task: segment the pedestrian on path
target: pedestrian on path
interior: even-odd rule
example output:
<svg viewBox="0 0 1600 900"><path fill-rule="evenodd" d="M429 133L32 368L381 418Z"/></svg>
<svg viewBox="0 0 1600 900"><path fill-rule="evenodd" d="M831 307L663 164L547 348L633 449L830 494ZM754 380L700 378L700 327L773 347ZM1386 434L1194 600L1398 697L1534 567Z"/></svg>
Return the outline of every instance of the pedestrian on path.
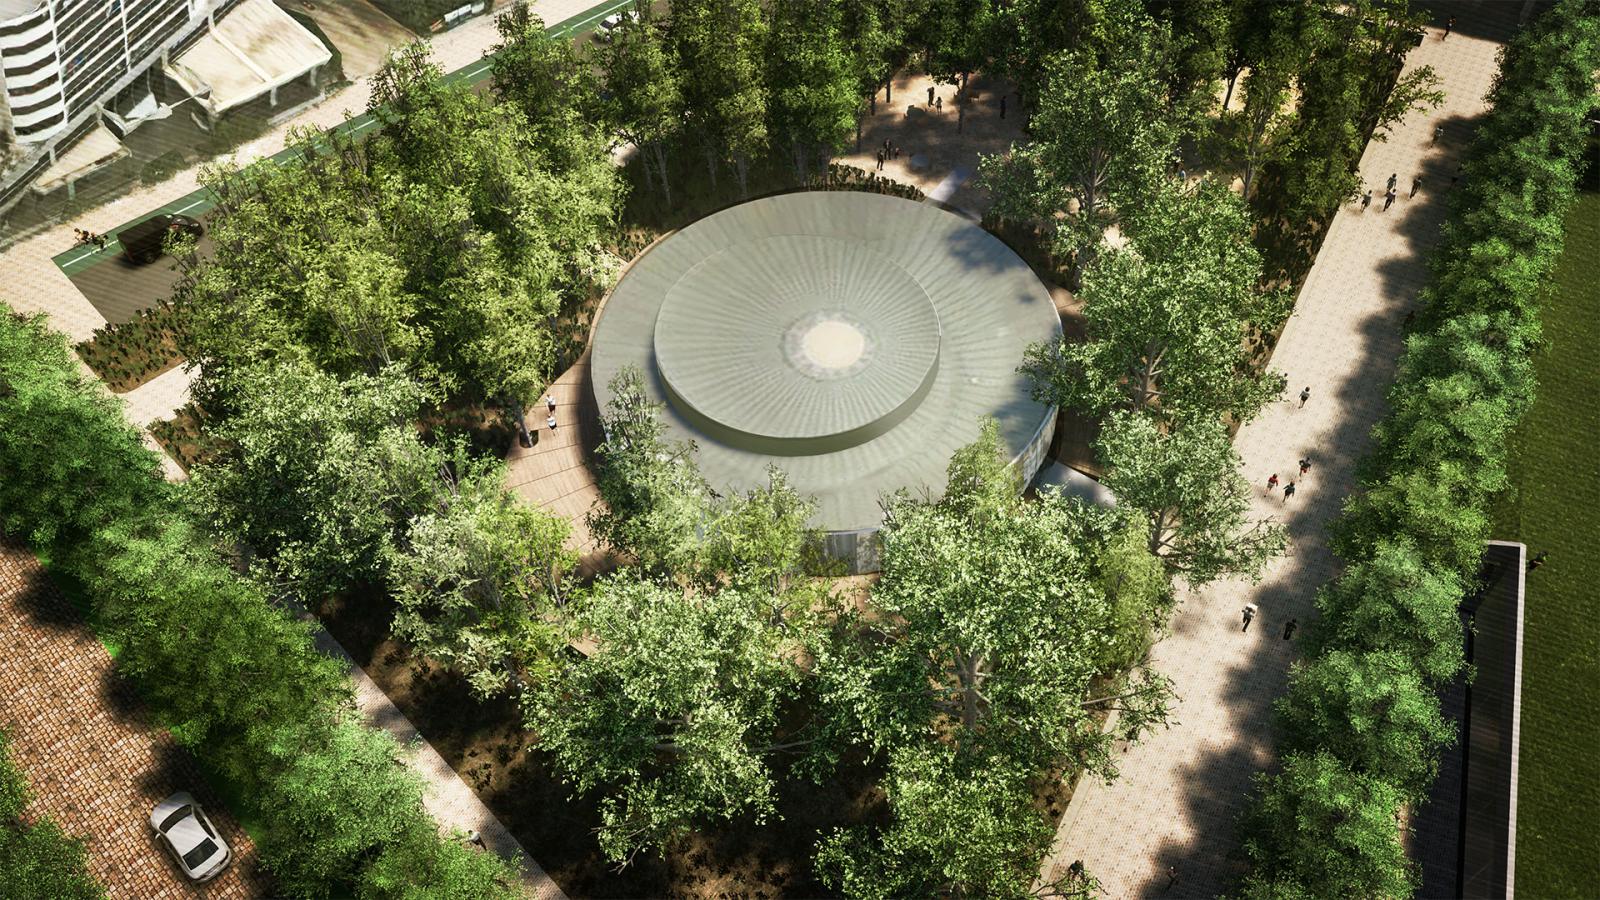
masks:
<svg viewBox="0 0 1600 900"><path fill-rule="evenodd" d="M1006 95L1002 94L999 99L999 117L1002 121L1006 118L1007 100Z"/></svg>
<svg viewBox="0 0 1600 900"><path fill-rule="evenodd" d="M942 113L942 96L940 96L935 98L935 107L937 111Z"/></svg>
<svg viewBox="0 0 1600 900"><path fill-rule="evenodd" d="M1279 483L1279 479L1277 474L1273 473L1266 482L1270 492L1276 490Z"/></svg>
<svg viewBox="0 0 1600 900"><path fill-rule="evenodd" d="M1178 874L1175 865L1170 865L1167 871L1168 880L1167 889L1170 890L1175 882Z"/></svg>
<svg viewBox="0 0 1600 900"><path fill-rule="evenodd" d="M557 404L555 399L552 394L547 394L546 398L546 403L548 412L553 415L555 412Z"/></svg>
<svg viewBox="0 0 1600 900"><path fill-rule="evenodd" d="M1382 210L1387 211L1395 201L1397 196L1397 193L1395 189L1391 187L1387 192L1385 196L1385 201Z"/></svg>
<svg viewBox="0 0 1600 900"><path fill-rule="evenodd" d="M884 168L885 162L885 155L884 150L881 148L876 151L876 170L881 172Z"/></svg>
<svg viewBox="0 0 1600 900"><path fill-rule="evenodd" d="M1369 188L1365 193L1361 201L1361 205L1364 213L1369 208L1372 201L1372 192Z"/></svg>
<svg viewBox="0 0 1600 900"><path fill-rule="evenodd" d="M469 832L467 838L468 843L481 849L485 849L485 844L480 832L474 829Z"/></svg>
<svg viewBox="0 0 1600 900"><path fill-rule="evenodd" d="M1290 481L1284 486L1284 501L1285 503L1296 493L1296 482Z"/></svg>
<svg viewBox="0 0 1600 900"><path fill-rule="evenodd" d="M1298 627L1297 619L1292 619L1286 623L1282 636L1284 640L1291 640Z"/></svg>
<svg viewBox="0 0 1600 900"><path fill-rule="evenodd" d="M1303 458L1299 460L1299 473L1302 478L1305 476L1311 466L1311 461L1307 458Z"/></svg>
<svg viewBox="0 0 1600 900"><path fill-rule="evenodd" d="M1242 614L1243 626L1240 631L1247 631L1249 626L1256 614L1258 607L1252 603L1247 603L1242 610Z"/></svg>
<svg viewBox="0 0 1600 900"><path fill-rule="evenodd" d="M1309 386L1305 386L1299 394L1299 405L1302 409L1306 404L1311 394L1311 390Z"/></svg>
<svg viewBox="0 0 1600 900"><path fill-rule="evenodd" d="M1538 554L1529 560L1526 566L1526 571L1530 573L1534 571L1546 563L1549 553L1543 551Z"/></svg>
<svg viewBox="0 0 1600 900"><path fill-rule="evenodd" d="M900 157L902 148L897 144L891 144L891 159L897 159Z"/></svg>
<svg viewBox="0 0 1600 900"><path fill-rule="evenodd" d="M1420 189L1422 185L1422 177L1418 174L1413 180L1408 198L1413 198Z"/></svg>
<svg viewBox="0 0 1600 900"><path fill-rule="evenodd" d="M94 235L94 242L99 250L104 251L107 246L108 238L103 234Z"/></svg>
<svg viewBox="0 0 1600 900"><path fill-rule="evenodd" d="M1436 145L1443 134L1444 129L1443 125L1438 125L1433 129L1432 136L1431 145Z"/></svg>
<svg viewBox="0 0 1600 900"><path fill-rule="evenodd" d="M1393 173L1388 177L1386 188L1389 191L1394 191L1398 182L1398 173Z"/></svg>
<svg viewBox="0 0 1600 900"><path fill-rule="evenodd" d="M930 108L934 105L935 97L935 89L933 85L930 85L927 89L927 104Z"/></svg>
<svg viewBox="0 0 1600 900"><path fill-rule="evenodd" d="M554 431L557 427L557 419L553 412L547 419L547 425L550 430Z"/></svg>
<svg viewBox="0 0 1600 900"><path fill-rule="evenodd" d="M1441 41L1448 38L1452 32L1456 21L1456 17L1452 15L1447 18L1444 27L1441 37Z"/></svg>

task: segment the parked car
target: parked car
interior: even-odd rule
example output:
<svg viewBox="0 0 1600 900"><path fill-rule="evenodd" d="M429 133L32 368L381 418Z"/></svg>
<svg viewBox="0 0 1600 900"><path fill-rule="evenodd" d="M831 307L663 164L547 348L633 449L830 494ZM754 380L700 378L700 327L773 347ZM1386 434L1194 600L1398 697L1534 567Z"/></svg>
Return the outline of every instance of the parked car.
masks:
<svg viewBox="0 0 1600 900"><path fill-rule="evenodd" d="M612 13L605 17L597 25L597 36L602 40L610 40L616 31L626 23L635 21L637 15L631 11Z"/></svg>
<svg viewBox="0 0 1600 900"><path fill-rule="evenodd" d="M165 241L168 234L177 233L199 238L204 232L204 226L196 219L182 214L161 214L123 229L117 236L126 258L134 264L149 264L160 258L165 251Z"/></svg>
<svg viewBox="0 0 1600 900"><path fill-rule="evenodd" d="M179 791L161 801L150 814L149 822L189 878L198 882L208 881L225 869L231 860L231 850L190 793Z"/></svg>

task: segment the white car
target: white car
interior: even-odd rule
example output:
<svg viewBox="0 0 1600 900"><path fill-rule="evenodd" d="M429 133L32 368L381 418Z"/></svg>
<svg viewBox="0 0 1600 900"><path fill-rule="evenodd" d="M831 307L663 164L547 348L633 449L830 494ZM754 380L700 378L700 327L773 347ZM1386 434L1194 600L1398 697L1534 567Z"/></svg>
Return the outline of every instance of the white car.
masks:
<svg viewBox="0 0 1600 900"><path fill-rule="evenodd" d="M614 33L624 24L635 20L636 14L630 11L610 14L602 19L597 25L598 36L603 40L610 40Z"/></svg>
<svg viewBox="0 0 1600 900"><path fill-rule="evenodd" d="M150 814L149 822L189 878L199 882L209 881L225 869L231 859L231 852L221 836L189 793L180 791L161 801Z"/></svg>

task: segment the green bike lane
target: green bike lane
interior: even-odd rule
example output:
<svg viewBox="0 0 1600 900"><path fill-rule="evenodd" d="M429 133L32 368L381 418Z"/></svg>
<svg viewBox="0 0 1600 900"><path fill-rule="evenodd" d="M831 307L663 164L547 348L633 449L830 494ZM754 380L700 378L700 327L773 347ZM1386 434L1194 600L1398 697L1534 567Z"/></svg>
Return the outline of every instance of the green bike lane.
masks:
<svg viewBox="0 0 1600 900"><path fill-rule="evenodd" d="M210 190L201 188L122 223L106 232L109 239L104 249L91 246L77 246L52 257L53 263L71 279L102 262L120 257L121 245L115 237L127 228L160 215L181 214L199 217L211 210L214 205ZM591 30L605 17L632 5L635 0L606 0L547 28L547 33L570 39L574 39ZM476 86L488 81L494 56L488 55L446 74L442 80L446 83L463 83ZM358 137L378 127L382 120L372 111L348 119L328 132ZM296 154L295 148L285 148L251 165L283 165Z"/></svg>

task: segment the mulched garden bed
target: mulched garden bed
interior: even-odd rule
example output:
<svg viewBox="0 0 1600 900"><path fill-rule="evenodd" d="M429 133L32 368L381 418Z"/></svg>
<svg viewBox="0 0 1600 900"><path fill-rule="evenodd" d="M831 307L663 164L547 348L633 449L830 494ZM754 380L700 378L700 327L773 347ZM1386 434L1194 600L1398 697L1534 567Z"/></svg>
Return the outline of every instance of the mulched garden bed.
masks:
<svg viewBox="0 0 1600 900"><path fill-rule="evenodd" d="M170 370L184 361L177 344L177 332L171 307L164 303L156 307L140 311L132 321L119 325L109 324L95 332L91 339L78 343L75 349L87 365L116 393L128 392Z"/></svg>

